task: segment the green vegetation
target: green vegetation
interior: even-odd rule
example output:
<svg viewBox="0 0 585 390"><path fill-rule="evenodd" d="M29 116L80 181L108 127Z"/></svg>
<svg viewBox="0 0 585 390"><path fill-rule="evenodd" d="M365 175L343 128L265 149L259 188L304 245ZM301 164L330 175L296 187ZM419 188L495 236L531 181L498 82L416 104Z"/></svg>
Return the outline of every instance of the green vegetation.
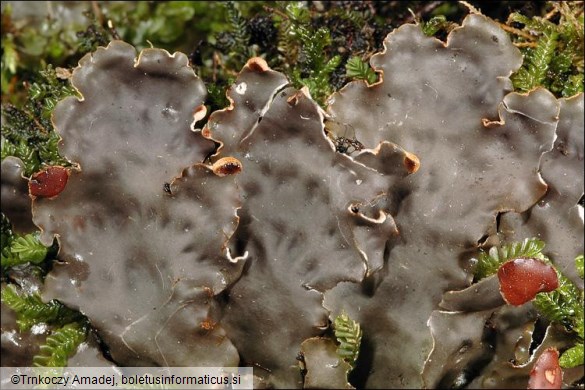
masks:
<svg viewBox="0 0 585 390"><path fill-rule="evenodd" d="M86 340L88 332L88 328L85 323L77 322L73 322L65 325L54 330L47 338L45 344L41 345L39 354L33 357L33 365L43 367L65 367L69 359L75 352L80 344Z"/></svg>
<svg viewBox="0 0 585 390"><path fill-rule="evenodd" d="M28 332L33 326L45 324L54 328L46 339L46 343L40 347L40 352L33 360L33 364L38 366L57 367L66 366L67 360L75 351L78 345L85 340L88 330L87 321L79 312L68 308L55 299L44 304L38 292L31 289L26 291L14 283L7 283L1 289L1 302L15 312L17 324L20 332ZM54 258L57 249L53 247L47 248L40 241L38 232L21 235L12 231L10 223L4 214L2 214L1 234L2 254L2 279L6 278L11 267L27 264L34 264L35 266L29 266L28 272L30 276L41 280L46 270L35 265L45 263Z"/></svg>
<svg viewBox="0 0 585 390"><path fill-rule="evenodd" d="M555 269L559 280L559 287L553 291L546 293L538 293L532 303L537 311L544 317L550 321L562 324L574 337L575 345L563 353L560 358L561 367L566 368L575 367L584 363L584 351L583 346L584 338L584 293L571 281ZM523 241L507 244L500 247L492 247L489 252L481 251L478 258L475 274L476 281L496 273L501 265L509 260L521 257L537 258L554 266L542 252L545 246L544 242L534 238L528 238ZM575 259L576 267L582 279L583 277L583 254Z"/></svg>
<svg viewBox="0 0 585 390"><path fill-rule="evenodd" d="M582 254L575 259L576 265L577 270L579 275L581 279L584 279L584 257Z"/></svg>
<svg viewBox="0 0 585 390"><path fill-rule="evenodd" d="M559 287L554 291L547 293L538 293L533 303L536 309L545 317L549 320L563 324L568 331L572 332L575 338L575 345L563 353L560 358L560 365L564 368L569 368L578 366L584 364L584 351L583 344L585 340L584 294L574 283L557 271L559 282ZM582 264L583 255L577 257L575 261L579 270L579 261ZM582 267L580 272L583 279Z"/></svg>
<svg viewBox="0 0 585 390"><path fill-rule="evenodd" d="M424 34L428 36L436 36L439 32L443 32L448 33L456 27L457 27L457 24L448 20L444 15L439 15L431 18L429 21L421 23L421 27Z"/></svg>
<svg viewBox="0 0 585 390"><path fill-rule="evenodd" d="M550 2L551 10L544 17L537 16L529 18L519 13L512 13L508 20L508 31L512 32L515 42L521 49L525 57L523 66L511 77L515 88L523 92L529 91L539 86L543 86L559 96L569 97L584 90L583 78L584 64L583 52L584 48L583 2Z"/></svg>
<svg viewBox="0 0 585 390"><path fill-rule="evenodd" d="M9 267L29 263L38 264L45 260L49 249L40 243L38 234L34 233L21 236L13 237L9 245L3 246L2 252L1 263L2 267Z"/></svg>
<svg viewBox="0 0 585 390"><path fill-rule="evenodd" d="M35 79L38 72L47 68L48 64L55 66L68 66L73 64L77 61L73 58L77 52L78 39L76 35L76 29L82 27L79 20L64 20L60 17L61 5L57 10L47 3L46 17L41 17L34 23L13 20L12 16L13 12L12 4L8 3L3 8L1 22L2 29L1 44L2 48L1 67L1 81L2 103L10 102L18 106L23 100L26 88L24 84Z"/></svg>
<svg viewBox="0 0 585 390"><path fill-rule="evenodd" d="M1 111L3 118L1 130L3 139L1 151L1 157L14 156L19 158L23 161L25 168L24 175L29 176L40 170L46 165L54 165L69 166L68 161L61 157L57 147L59 140L59 136L54 130L51 120L51 113L58 102L67 96L74 95L75 91L68 81L59 77L56 69L50 65L38 73L35 81L28 86L26 102L20 107L9 103L2 105Z"/></svg>
<svg viewBox="0 0 585 390"><path fill-rule="evenodd" d="M361 343L362 331L359 324L353 320L345 313L342 313L335 318L333 325L334 333L338 344L337 353L339 357L350 365L352 369L354 369L359 355L359 351Z"/></svg>
<svg viewBox="0 0 585 390"><path fill-rule="evenodd" d="M67 365L68 358L73 355L79 345L86 340L89 328L86 320L79 312L72 310L55 300L45 303L41 299L38 293L24 292L14 284L6 284L1 291L1 302L15 311L20 332L28 331L35 325L45 324L54 327L44 344L40 346L39 354L33 357L34 366L57 367L63 367Z"/></svg>
<svg viewBox="0 0 585 390"><path fill-rule="evenodd" d="M29 330L32 326L44 323L52 325L61 325L77 321L82 317L78 312L68 308L59 302L54 300L47 303L42 302L39 293L28 293L23 291L14 284L7 284L1 291L1 296L2 302L16 312L17 316L17 323L21 331Z"/></svg>
<svg viewBox="0 0 585 390"><path fill-rule="evenodd" d="M316 29L312 27L309 12L304 4L300 2L292 2L286 5L284 14L276 14L276 21L279 32L280 44L279 49L285 56L287 63L294 65L287 72L296 87L307 86L313 98L322 105L325 99L333 92L329 80L332 73L341 63L341 57L337 55L328 57L325 49L332 43L329 28L323 27Z"/></svg>
<svg viewBox="0 0 585 390"><path fill-rule="evenodd" d="M359 79L367 81L370 85L375 83L378 78L376 72L371 68L367 62L361 60L359 57L356 56L349 59L346 65L346 74L348 78L355 79Z"/></svg>
<svg viewBox="0 0 585 390"><path fill-rule="evenodd" d="M56 248L44 246L40 241L38 232L26 234L20 234L13 232L10 222L2 212L1 217L1 260L2 272L6 271L8 268L27 263L38 265L53 257Z"/></svg>

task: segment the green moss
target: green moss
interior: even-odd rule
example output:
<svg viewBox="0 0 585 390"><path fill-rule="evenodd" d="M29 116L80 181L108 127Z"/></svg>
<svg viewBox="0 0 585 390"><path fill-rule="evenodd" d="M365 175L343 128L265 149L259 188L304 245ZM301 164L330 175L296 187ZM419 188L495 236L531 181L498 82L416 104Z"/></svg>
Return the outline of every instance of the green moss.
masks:
<svg viewBox="0 0 585 390"><path fill-rule="evenodd" d="M338 344L337 353L340 358L348 363L354 369L358 358L362 335L360 324L353 320L345 313L342 313L335 318L333 325L334 332Z"/></svg>
<svg viewBox="0 0 585 390"><path fill-rule="evenodd" d="M12 267L17 265L29 263L38 264L44 261L47 256L49 248L45 247L40 241L38 232L12 238L10 244L3 248L1 256L1 264L3 268Z"/></svg>
<svg viewBox="0 0 585 390"><path fill-rule="evenodd" d="M539 86L545 87L558 96L568 97L584 91L583 81L584 63L583 55L584 43L583 3L573 2L548 2L551 11L544 17L538 16L529 18L519 13L514 13L509 16L508 24L515 27L521 26L520 30L510 29L514 41L522 50L524 57L524 62L522 66L512 77L514 87L521 92L527 92Z"/></svg>
<svg viewBox="0 0 585 390"><path fill-rule="evenodd" d="M555 269L557 273L559 284L558 288L550 292L537 294L532 303L541 316L552 322L562 324L567 330L573 334L576 345L561 355L561 367L568 368L583 364L583 349L578 346L583 346L584 336L584 294L574 283ZM523 257L538 258L552 265L549 259L542 253L545 243L532 237L521 242L510 243L499 247L493 247L487 252L480 252L475 273L475 281L494 274L495 274L503 263L514 258ZM583 256L579 255L575 260L576 268L583 279Z"/></svg>
<svg viewBox="0 0 585 390"><path fill-rule="evenodd" d="M79 345L87 339L88 327L83 323L75 322L66 325L53 331L47 338L45 344L41 345L39 354L35 355L33 359L33 365L43 367L63 367L67 366L68 359L75 353Z"/></svg>
<svg viewBox="0 0 585 390"><path fill-rule="evenodd" d="M54 300L47 303L43 303L38 293L33 293L29 294L23 291L13 284L8 284L1 289L1 299L3 303L16 312L17 318L17 323L21 331L25 331L38 324L43 323L60 325L77 321L81 318L81 314L66 307L59 302Z"/></svg>
<svg viewBox="0 0 585 390"><path fill-rule="evenodd" d="M459 25L455 23L447 20L446 15L440 15L432 17L430 20L420 23L423 33L428 36L436 36L440 31L447 34Z"/></svg>
<svg viewBox="0 0 585 390"><path fill-rule="evenodd" d="M27 100L22 108L9 104L2 105L2 111L3 121L1 126L3 141L1 152L2 159L8 156L14 156L20 158L24 163L24 175L29 176L41 169L46 165L53 165L70 166L69 162L60 155L57 147L59 140L59 136L54 130L51 120L51 113L58 102L67 96L74 95L75 91L70 85L68 81L58 78L56 70L49 66L38 73L38 79L29 86Z"/></svg>
<svg viewBox="0 0 585 390"><path fill-rule="evenodd" d="M378 78L376 72L371 68L367 62L363 61L357 56L349 59L346 65L346 74L348 78L366 80L370 85L375 83Z"/></svg>

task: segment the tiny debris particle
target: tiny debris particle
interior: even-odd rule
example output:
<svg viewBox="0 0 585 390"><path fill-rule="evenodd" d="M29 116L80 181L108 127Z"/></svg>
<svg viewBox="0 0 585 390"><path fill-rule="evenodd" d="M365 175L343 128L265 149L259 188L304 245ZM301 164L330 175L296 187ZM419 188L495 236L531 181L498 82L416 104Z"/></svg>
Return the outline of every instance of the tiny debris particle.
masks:
<svg viewBox="0 0 585 390"><path fill-rule="evenodd" d="M235 89L236 93L240 94L241 95L245 94L245 93L247 89L247 84L244 82L240 82L242 83L237 84Z"/></svg>
<svg viewBox="0 0 585 390"><path fill-rule="evenodd" d="M548 382L552 384L555 382L556 374L555 370L545 370L545 377Z"/></svg>
<svg viewBox="0 0 585 390"><path fill-rule="evenodd" d="M205 330L211 330L214 328L215 324L214 322L208 319L207 319L200 323L200 327Z"/></svg>

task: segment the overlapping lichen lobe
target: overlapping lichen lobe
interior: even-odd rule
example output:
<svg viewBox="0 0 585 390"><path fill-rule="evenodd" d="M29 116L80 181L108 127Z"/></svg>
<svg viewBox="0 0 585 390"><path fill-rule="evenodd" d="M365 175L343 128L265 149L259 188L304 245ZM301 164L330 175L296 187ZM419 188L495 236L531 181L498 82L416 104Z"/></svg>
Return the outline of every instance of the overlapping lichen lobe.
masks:
<svg viewBox="0 0 585 390"><path fill-rule="evenodd" d="M208 139L211 139L212 136L209 127L205 126L201 131L202 136Z"/></svg>
<svg viewBox="0 0 585 390"><path fill-rule="evenodd" d="M311 100L312 99L308 87L304 86L302 88L289 96L286 100L289 106L294 107L298 105L302 98L303 99L307 99Z"/></svg>
<svg viewBox="0 0 585 390"><path fill-rule="evenodd" d="M198 107L197 105L193 111L193 117L194 121L193 124L194 124L199 121L204 119L207 114L207 109L205 105L199 105Z"/></svg>
<svg viewBox="0 0 585 390"><path fill-rule="evenodd" d="M226 108L213 112L202 132L203 136L219 144L215 154L235 154L240 148L239 143L250 134L251 130L260 122L277 90L288 83L286 76L269 68L265 61L260 58L251 58L239 73L235 82L226 93L229 104Z"/></svg>

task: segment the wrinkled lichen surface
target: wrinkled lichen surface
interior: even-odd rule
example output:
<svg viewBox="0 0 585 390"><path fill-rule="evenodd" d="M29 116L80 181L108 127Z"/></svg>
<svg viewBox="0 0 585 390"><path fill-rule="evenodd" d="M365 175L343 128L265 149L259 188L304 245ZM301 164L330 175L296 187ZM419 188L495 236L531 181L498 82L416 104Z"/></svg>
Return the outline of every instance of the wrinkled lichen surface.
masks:
<svg viewBox="0 0 585 390"><path fill-rule="evenodd" d="M562 272L578 281L572 260L583 251L583 223L576 204L583 193L583 95L559 100L542 88L523 95L510 93L510 75L520 67L522 56L497 25L481 15L472 15L443 42L424 35L418 25L403 25L385 38L383 51L370 61L380 76L379 83L352 82L331 97L325 111L303 90L295 90L283 75L270 69L260 57L249 60L228 92L229 108L212 113L204 129L196 132L196 120L204 118L205 89L182 54L147 48L138 55L132 47L118 40L82 59L71 80L82 97L65 99L55 110L54 123L62 138L62 152L75 166L65 190L56 197L34 199L33 218L48 245L56 235L60 245L59 261L46 278L43 299L56 299L84 313L107 346L115 363L120 365L219 366L242 365L254 367L257 383L279 387L349 387L343 376L348 369L330 367L335 358L330 322L343 311L362 325L363 339L352 385L371 388L470 386L490 387L525 386L534 355L552 345L567 346L563 331L549 326L543 341L532 353L526 351L535 321L530 304L516 308L504 304L492 277L470 287L473 266L469 258L486 242L538 236L550 244L550 256ZM349 128L365 149L348 155L337 152L334 140L346 136ZM6 184L18 187L18 166L7 167L12 173ZM486 300L479 300L473 289L484 289ZM512 367L508 362L513 358L522 364Z"/></svg>

